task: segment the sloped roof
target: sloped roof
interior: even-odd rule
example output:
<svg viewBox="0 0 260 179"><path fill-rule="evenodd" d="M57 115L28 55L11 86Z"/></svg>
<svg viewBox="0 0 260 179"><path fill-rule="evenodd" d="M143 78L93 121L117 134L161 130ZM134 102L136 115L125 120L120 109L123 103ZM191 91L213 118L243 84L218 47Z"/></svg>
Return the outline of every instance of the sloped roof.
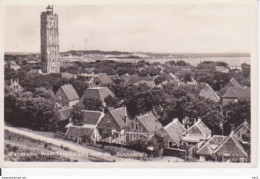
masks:
<svg viewBox="0 0 260 179"><path fill-rule="evenodd" d="M222 98L250 98L250 88L246 88L234 87L230 87L226 93L224 94Z"/></svg>
<svg viewBox="0 0 260 179"><path fill-rule="evenodd" d="M83 115L82 113L83 117L83 124L94 125L98 125L96 124L100 121L99 120L103 113L99 111L84 110L82 111Z"/></svg>
<svg viewBox="0 0 260 179"><path fill-rule="evenodd" d="M61 72L61 76L64 78L73 78L75 76L72 74L67 72L63 72L62 74Z"/></svg>
<svg viewBox="0 0 260 179"><path fill-rule="evenodd" d="M215 151L216 154L220 156L228 156L243 157L247 157L247 154L243 148L239 143L239 141L236 136L235 136L233 132L231 132L230 136L226 138L226 139Z"/></svg>
<svg viewBox="0 0 260 179"><path fill-rule="evenodd" d="M207 137L211 135L211 131L200 119L195 123L186 131L186 135L182 138L183 141L198 142L202 139L206 139Z"/></svg>
<svg viewBox="0 0 260 179"><path fill-rule="evenodd" d="M200 130L202 134L207 136L211 134L211 130L199 119L195 124L194 122L194 125L190 127L187 131L188 135L190 130L191 132L192 128L196 127Z"/></svg>
<svg viewBox="0 0 260 179"><path fill-rule="evenodd" d="M110 95L113 97L115 96L114 94L109 88L105 87L93 87L95 88L90 88L86 89L86 90L81 99L82 102L85 98L87 98L91 97L101 100L103 103L104 101L104 99Z"/></svg>
<svg viewBox="0 0 260 179"><path fill-rule="evenodd" d="M68 108L61 109L57 111L57 116L59 121L61 121L65 120L70 119L73 109L73 107L66 107Z"/></svg>
<svg viewBox="0 0 260 179"><path fill-rule="evenodd" d="M105 74L103 74L98 76L95 78L99 78L100 81L104 84L109 84L113 83L113 82L109 76Z"/></svg>
<svg viewBox="0 0 260 179"><path fill-rule="evenodd" d="M126 122L124 121L125 115L126 117L126 121L130 120L129 119L126 111L126 107L119 107L121 108L117 108L115 109L109 110L109 112L111 115L115 120L119 126L121 128L127 127L125 126L127 125Z"/></svg>
<svg viewBox="0 0 260 179"><path fill-rule="evenodd" d="M179 119L174 119L173 121L164 127L165 130L170 137L175 141L178 146L180 142L182 140L182 136L185 132L186 130L182 124L177 120Z"/></svg>
<svg viewBox="0 0 260 179"><path fill-rule="evenodd" d="M72 85L70 84L66 84L60 87L69 100L71 101L79 99L79 97L76 91Z"/></svg>
<svg viewBox="0 0 260 179"><path fill-rule="evenodd" d="M250 131L250 126L248 122L246 121L245 121L237 127L234 131L234 133L235 133L241 129L243 127L244 127Z"/></svg>
<svg viewBox="0 0 260 179"><path fill-rule="evenodd" d="M90 138L92 136L94 129L92 128L78 127L74 126L70 126L67 130L67 131L65 135L66 136L70 136L84 138L82 137L86 136Z"/></svg>
<svg viewBox="0 0 260 179"><path fill-rule="evenodd" d="M149 133L152 133L161 128L162 128L162 125L152 113L147 113L147 114L140 116L137 117L137 118L146 129Z"/></svg>
<svg viewBox="0 0 260 179"><path fill-rule="evenodd" d="M209 99L215 102L219 102L220 100L220 98L216 93L210 86L211 85L206 84L205 88L203 88L199 94L199 96L203 97L207 99Z"/></svg>
<svg viewBox="0 0 260 179"><path fill-rule="evenodd" d="M197 154L202 155L212 155L214 154L214 150L222 144L227 137L225 136L215 135L211 137L212 138L208 140L210 141L205 142L202 146L197 152Z"/></svg>
<svg viewBox="0 0 260 179"><path fill-rule="evenodd" d="M132 75L131 74L128 78L127 76L125 83L128 85L130 85L140 81L140 77L136 74Z"/></svg>
<svg viewBox="0 0 260 179"><path fill-rule="evenodd" d="M232 78L230 81L230 82L234 87L238 87L242 88L242 87L235 78Z"/></svg>

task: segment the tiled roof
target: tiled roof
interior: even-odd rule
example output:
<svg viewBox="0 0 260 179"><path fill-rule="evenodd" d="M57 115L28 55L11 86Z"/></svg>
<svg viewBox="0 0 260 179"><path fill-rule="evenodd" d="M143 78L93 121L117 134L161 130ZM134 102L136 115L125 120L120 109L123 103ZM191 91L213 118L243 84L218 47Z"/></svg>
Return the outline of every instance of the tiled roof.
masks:
<svg viewBox="0 0 260 179"><path fill-rule="evenodd" d="M152 133L161 128L162 128L162 125L152 113L150 113L140 116L137 117L137 118L147 130L150 133Z"/></svg>
<svg viewBox="0 0 260 179"><path fill-rule="evenodd" d="M61 76L64 78L73 78L75 76L72 74L67 72L63 72L62 74L61 72Z"/></svg>
<svg viewBox="0 0 260 179"><path fill-rule="evenodd" d="M73 109L73 107L66 107L68 108L61 109L57 111L57 116L59 121L61 121L65 120L70 119Z"/></svg>
<svg viewBox="0 0 260 179"><path fill-rule="evenodd" d="M111 90L109 88L105 87L93 87L95 88L90 88L86 89L86 90L81 99L82 102L85 98L89 98L91 97L101 100L103 103L104 101L104 99L110 95L113 97L115 96Z"/></svg>
<svg viewBox="0 0 260 179"><path fill-rule="evenodd" d="M67 130L66 134L64 135L69 136L84 138L82 137L86 136L90 138L92 136L94 129L90 128L78 127L74 126L70 126Z"/></svg>
<svg viewBox="0 0 260 179"><path fill-rule="evenodd" d="M72 85L70 84L66 84L60 87L69 100L71 101L79 99L79 97L76 91Z"/></svg>
<svg viewBox="0 0 260 179"><path fill-rule="evenodd" d="M97 125L97 122L98 124L100 118L102 117L103 113L99 111L92 111L88 110L84 110L82 111L83 115L83 124L93 125Z"/></svg>
<svg viewBox="0 0 260 179"><path fill-rule="evenodd" d="M212 155L214 154L214 150L222 144L227 137L225 136L215 135L210 139L208 140L210 141L205 142L197 152L197 154L202 155Z"/></svg>
<svg viewBox="0 0 260 179"><path fill-rule="evenodd" d="M242 87L237 81L235 78L232 78L230 81L230 82L234 87L238 87L242 88Z"/></svg>
<svg viewBox="0 0 260 179"><path fill-rule="evenodd" d="M250 98L250 88L244 88L236 87L232 87L230 88L229 88L227 92L224 94L222 98Z"/></svg>
<svg viewBox="0 0 260 179"><path fill-rule="evenodd" d="M113 82L109 76L105 74L103 74L99 76L96 78L100 78L98 79L104 84L109 84L113 83Z"/></svg>
<svg viewBox="0 0 260 179"><path fill-rule="evenodd" d="M206 84L205 88L203 88L199 94L199 96L203 97L207 99L209 99L215 102L219 102L220 100L219 96L218 96L214 90L209 86L211 85Z"/></svg>
<svg viewBox="0 0 260 179"><path fill-rule="evenodd" d="M126 122L124 121L125 115L126 117L126 121L130 120L129 119L128 116L126 112L126 107L119 107L121 108L117 108L115 109L109 110L109 112L115 120L120 127L121 128L127 127L125 126L127 125Z"/></svg>
<svg viewBox="0 0 260 179"><path fill-rule="evenodd" d="M202 139L204 140L211 135L211 130L199 119L197 122L186 131L186 135L181 139L184 141L197 142L201 140Z"/></svg>
<svg viewBox="0 0 260 179"><path fill-rule="evenodd" d="M231 132L230 136L226 138L226 139L215 151L215 153L219 156L226 156L243 157L247 157L247 154L243 148L239 143L239 141L236 136L235 136L233 132Z"/></svg>
<svg viewBox="0 0 260 179"><path fill-rule="evenodd" d="M244 127L250 131L250 126L248 122L246 121L245 121L237 127L234 131L234 133L235 133L243 127Z"/></svg>
<svg viewBox="0 0 260 179"><path fill-rule="evenodd" d="M179 119L174 119L173 121L166 126L164 128L168 135L175 141L177 145L179 145L182 138L182 136L185 132L186 130L182 124L177 120Z"/></svg>
<svg viewBox="0 0 260 179"><path fill-rule="evenodd" d="M132 75L130 75L127 81L124 82L128 85L131 85L135 83L140 81L140 77L136 74Z"/></svg>

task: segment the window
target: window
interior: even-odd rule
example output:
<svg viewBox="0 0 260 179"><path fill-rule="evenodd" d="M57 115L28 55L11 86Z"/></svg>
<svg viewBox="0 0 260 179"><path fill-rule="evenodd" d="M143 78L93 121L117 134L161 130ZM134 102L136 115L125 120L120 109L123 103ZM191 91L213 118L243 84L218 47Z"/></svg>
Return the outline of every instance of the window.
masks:
<svg viewBox="0 0 260 179"><path fill-rule="evenodd" d="M134 127L135 130L139 130L139 125L140 124L136 123L135 122Z"/></svg>
<svg viewBox="0 0 260 179"><path fill-rule="evenodd" d="M99 86L99 82L94 83L97 85L95 86Z"/></svg>
<svg viewBox="0 0 260 179"><path fill-rule="evenodd" d="M110 125L111 123L111 121L109 119L107 122L107 125Z"/></svg>
<svg viewBox="0 0 260 179"><path fill-rule="evenodd" d="M172 141L171 143L170 141L168 144L168 147L172 147L173 145Z"/></svg>

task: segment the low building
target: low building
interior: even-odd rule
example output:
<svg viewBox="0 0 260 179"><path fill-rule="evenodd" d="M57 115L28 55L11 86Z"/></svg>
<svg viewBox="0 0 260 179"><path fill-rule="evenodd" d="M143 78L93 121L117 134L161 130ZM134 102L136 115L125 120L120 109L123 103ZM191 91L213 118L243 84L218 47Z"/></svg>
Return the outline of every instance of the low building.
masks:
<svg viewBox="0 0 260 179"><path fill-rule="evenodd" d="M123 144L127 143L126 142L125 133L125 129L130 120L130 116L129 118L126 108L127 107L119 107L121 108L112 109L105 113L105 115L98 124L98 126L97 127L101 137L100 140L100 141L108 143Z"/></svg>
<svg viewBox="0 0 260 179"><path fill-rule="evenodd" d="M79 143L84 142L92 143L95 144L100 138L99 131L98 133L97 126L98 124L104 116L104 113L99 111L82 110L82 120L77 121L77 119L74 119L74 121L71 120L67 127L68 128L66 134L65 133L66 138L76 141Z"/></svg>
<svg viewBox="0 0 260 179"><path fill-rule="evenodd" d="M211 161L215 161L216 159L215 150L224 142L227 137L228 136L214 135L197 150L196 153L199 156L199 160L202 161L206 161L210 160Z"/></svg>
<svg viewBox="0 0 260 179"><path fill-rule="evenodd" d="M239 139L235 136L233 130L231 133L224 141L214 152L215 156L216 154L217 161L226 162L247 162L248 160L248 155L245 151L243 147L239 142Z"/></svg>
<svg viewBox="0 0 260 179"><path fill-rule="evenodd" d="M233 87L229 88L227 92L222 96L221 100L221 104L224 106L230 103L232 103L236 102L240 99L241 99L245 100L250 101L250 88L248 87L240 88L242 87Z"/></svg>
<svg viewBox="0 0 260 179"><path fill-rule="evenodd" d="M220 101L220 98L217 94L210 86L211 85L206 84L204 88L200 91L199 96L201 97L205 97L203 98L211 100L217 103L221 102Z"/></svg>
<svg viewBox="0 0 260 179"><path fill-rule="evenodd" d="M251 132L249 123L246 120L234 130L234 134L239 140L240 141L245 144L250 143L250 138Z"/></svg>
<svg viewBox="0 0 260 179"><path fill-rule="evenodd" d="M126 143L129 143L133 141L142 140L147 140L154 136L155 133L162 128L162 125L154 115L151 112L140 116L136 116L134 119L129 122L126 128Z"/></svg>
<svg viewBox="0 0 260 179"><path fill-rule="evenodd" d="M205 141L211 138L211 130L202 122L200 118L199 118L197 122L196 122L188 129L187 130L183 138L182 139L182 143L187 144L197 144L201 142Z"/></svg>
<svg viewBox="0 0 260 179"><path fill-rule="evenodd" d="M174 118L172 122L165 126L164 129L165 130L167 135L164 137L165 147L168 148L178 148L180 146L182 139L183 135L185 134L186 130L182 124L181 124L177 118Z"/></svg>
<svg viewBox="0 0 260 179"><path fill-rule="evenodd" d="M231 78L229 82L221 89L220 90L220 94L222 94L222 95L226 93L231 87L243 88L238 82L235 78Z"/></svg>
<svg viewBox="0 0 260 179"><path fill-rule="evenodd" d="M94 98L100 100L104 105L105 103L105 98L109 96L109 95L113 97L115 97L114 93L108 88L106 87L92 87L94 88L90 88L86 89L86 90L82 96L80 100L80 103L83 103L84 100L88 98Z"/></svg>
<svg viewBox="0 0 260 179"><path fill-rule="evenodd" d="M92 87L105 87L111 84L113 84L113 82L109 76L105 74L100 74L102 75L94 76L93 77L92 81L91 79L92 83Z"/></svg>
<svg viewBox="0 0 260 179"><path fill-rule="evenodd" d="M58 107L71 106L72 106L78 103L79 101L79 97L76 91L72 85L70 84L66 84L62 86L61 86L58 90L55 95L56 99L57 104L58 102Z"/></svg>

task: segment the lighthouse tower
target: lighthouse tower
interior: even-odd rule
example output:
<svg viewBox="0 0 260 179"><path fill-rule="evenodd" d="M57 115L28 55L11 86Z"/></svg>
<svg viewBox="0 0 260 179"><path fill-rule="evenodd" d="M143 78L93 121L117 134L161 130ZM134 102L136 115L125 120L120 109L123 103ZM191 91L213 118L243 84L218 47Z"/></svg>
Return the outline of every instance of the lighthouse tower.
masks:
<svg viewBox="0 0 260 179"><path fill-rule="evenodd" d="M41 15L41 64L42 72L45 73L60 73L59 51L59 42L58 21L58 15L53 13L53 6L49 5L46 10L46 12L42 12Z"/></svg>

